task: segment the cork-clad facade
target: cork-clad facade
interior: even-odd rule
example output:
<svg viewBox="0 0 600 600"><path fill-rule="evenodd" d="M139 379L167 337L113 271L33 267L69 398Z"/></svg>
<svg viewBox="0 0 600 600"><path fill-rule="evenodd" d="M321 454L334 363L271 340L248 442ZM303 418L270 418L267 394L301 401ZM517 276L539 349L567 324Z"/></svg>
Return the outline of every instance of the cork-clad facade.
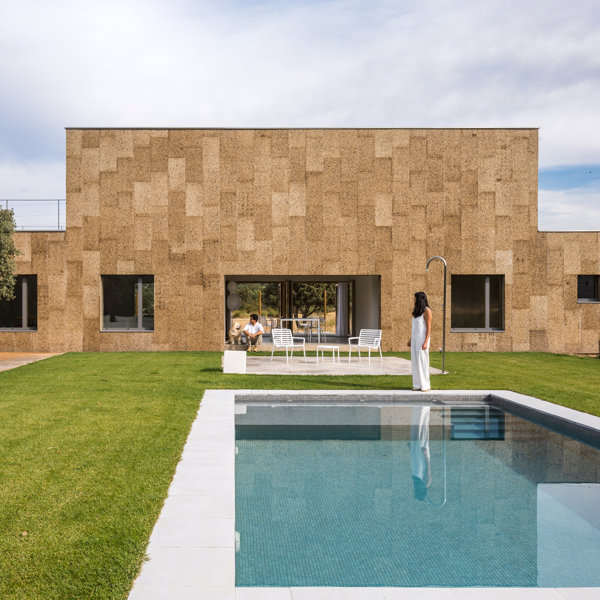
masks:
<svg viewBox="0 0 600 600"><path fill-rule="evenodd" d="M600 333L600 302L578 300L578 277L600 275L600 232L538 232L538 130L532 129L66 129L66 231L16 233L18 274L37 276L37 321L34 329L0 330L0 349L19 351L222 350L225 343L227 279L238 276L351 278L371 275L377 280L377 314L385 351L406 351L414 291L426 290L433 312L432 349L442 345L442 268L439 262L424 270L429 257L444 256L448 265L446 349L457 351L532 351L598 353ZM127 275L153 278L153 330L142 331L110 331L103 327L102 277ZM496 331L452 327L452 285L458 286L456 275L499 276L502 314Z"/></svg>

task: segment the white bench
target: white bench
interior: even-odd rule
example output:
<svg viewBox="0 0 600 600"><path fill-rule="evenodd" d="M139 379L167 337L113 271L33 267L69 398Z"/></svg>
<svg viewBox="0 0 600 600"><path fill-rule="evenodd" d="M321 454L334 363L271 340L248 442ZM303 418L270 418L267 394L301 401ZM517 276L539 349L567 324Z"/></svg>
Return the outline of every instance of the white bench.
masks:
<svg viewBox="0 0 600 600"><path fill-rule="evenodd" d="M381 346L382 330L376 329L361 329L360 333L358 337L352 337L348 338L349 350L349 362L351 362L352 350L354 346L358 351L359 360L361 360L361 353L360 355L361 348L368 349L369 363L370 365L371 354L371 350L379 350L381 361L383 362Z"/></svg>

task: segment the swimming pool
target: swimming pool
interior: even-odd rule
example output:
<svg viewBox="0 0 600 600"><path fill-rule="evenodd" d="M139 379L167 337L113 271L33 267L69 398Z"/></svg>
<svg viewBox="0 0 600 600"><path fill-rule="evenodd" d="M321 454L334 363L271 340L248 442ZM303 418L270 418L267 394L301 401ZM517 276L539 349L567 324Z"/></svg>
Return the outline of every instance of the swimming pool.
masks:
<svg viewBox="0 0 600 600"><path fill-rule="evenodd" d="M600 438L595 431L511 405L494 396L404 395L271 395L236 395L236 586L267 587L337 586L342 587L600 587Z"/></svg>

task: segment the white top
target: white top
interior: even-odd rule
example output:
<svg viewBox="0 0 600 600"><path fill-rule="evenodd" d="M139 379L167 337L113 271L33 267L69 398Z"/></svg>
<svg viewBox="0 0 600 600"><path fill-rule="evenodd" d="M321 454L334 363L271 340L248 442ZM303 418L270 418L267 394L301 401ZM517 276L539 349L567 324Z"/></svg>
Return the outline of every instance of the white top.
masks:
<svg viewBox="0 0 600 600"><path fill-rule="evenodd" d="M249 323L243 328L243 332L248 332L249 334L264 333L264 329L262 325L258 321L254 326L253 324Z"/></svg>
<svg viewBox="0 0 600 600"><path fill-rule="evenodd" d="M412 324L411 347L421 350L423 344L426 338L427 326L423 314L418 317L412 317Z"/></svg>

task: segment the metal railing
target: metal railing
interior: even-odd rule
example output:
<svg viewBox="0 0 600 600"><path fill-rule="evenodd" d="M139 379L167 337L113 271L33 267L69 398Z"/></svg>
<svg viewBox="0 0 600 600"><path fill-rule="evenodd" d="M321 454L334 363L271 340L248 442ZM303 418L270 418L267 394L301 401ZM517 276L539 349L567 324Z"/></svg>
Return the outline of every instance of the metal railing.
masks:
<svg viewBox="0 0 600 600"><path fill-rule="evenodd" d="M16 223L16 231L64 231L66 226L66 199L2 199L0 202L0 207L6 209L13 209Z"/></svg>

